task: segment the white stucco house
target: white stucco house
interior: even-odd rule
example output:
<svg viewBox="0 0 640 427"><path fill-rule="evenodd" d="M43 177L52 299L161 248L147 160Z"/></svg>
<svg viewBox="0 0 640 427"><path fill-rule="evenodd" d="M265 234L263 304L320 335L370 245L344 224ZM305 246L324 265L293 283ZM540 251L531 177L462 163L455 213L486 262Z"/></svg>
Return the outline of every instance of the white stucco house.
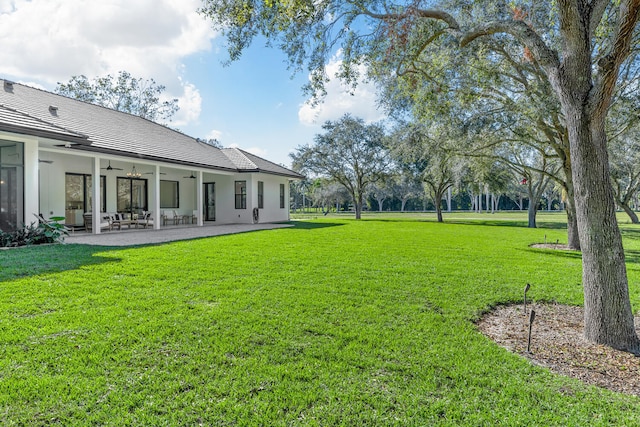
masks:
<svg viewBox="0 0 640 427"><path fill-rule="evenodd" d="M136 116L68 98L49 92L5 80L0 80L0 230L7 231L36 220L33 214L64 217L68 226L82 227L85 212L113 212L133 214L150 211L154 219L152 228L159 229L172 222L174 212L193 225L287 221L289 217L289 181L303 178L298 173L239 149L229 148L219 149L167 127ZM100 233L100 216L92 215L92 233Z"/></svg>

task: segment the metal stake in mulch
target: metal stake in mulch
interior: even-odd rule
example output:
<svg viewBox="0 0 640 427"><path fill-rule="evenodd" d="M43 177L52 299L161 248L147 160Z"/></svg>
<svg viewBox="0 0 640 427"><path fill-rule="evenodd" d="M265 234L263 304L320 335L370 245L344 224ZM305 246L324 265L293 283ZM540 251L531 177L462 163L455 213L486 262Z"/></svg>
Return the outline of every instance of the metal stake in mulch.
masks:
<svg viewBox="0 0 640 427"><path fill-rule="evenodd" d="M527 311L527 293L531 286L529 283L527 283L524 289L524 313L526 317Z"/></svg>
<svg viewBox="0 0 640 427"><path fill-rule="evenodd" d="M529 320L528 338L527 351L529 353L531 353L531 343L532 327L535 317L535 310L532 309L531 312Z"/></svg>

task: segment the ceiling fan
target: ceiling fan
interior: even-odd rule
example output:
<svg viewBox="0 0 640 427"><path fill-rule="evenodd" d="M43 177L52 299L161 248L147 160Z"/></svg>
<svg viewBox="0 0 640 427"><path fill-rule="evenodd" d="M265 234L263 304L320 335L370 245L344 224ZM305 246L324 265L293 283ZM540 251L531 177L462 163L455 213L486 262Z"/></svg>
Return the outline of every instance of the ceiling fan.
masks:
<svg viewBox="0 0 640 427"><path fill-rule="evenodd" d="M196 179L196 177L192 171L190 175L191 176L183 176L183 178Z"/></svg>
<svg viewBox="0 0 640 427"><path fill-rule="evenodd" d="M124 170L121 168L115 168L110 165L110 159L108 165L106 168L102 168L100 169L111 170Z"/></svg>

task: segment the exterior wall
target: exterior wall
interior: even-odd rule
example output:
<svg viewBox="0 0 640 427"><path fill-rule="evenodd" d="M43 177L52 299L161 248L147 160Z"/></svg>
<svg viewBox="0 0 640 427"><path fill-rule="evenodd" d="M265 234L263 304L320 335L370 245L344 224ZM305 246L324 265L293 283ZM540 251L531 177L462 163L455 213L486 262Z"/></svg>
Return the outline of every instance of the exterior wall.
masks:
<svg viewBox="0 0 640 427"><path fill-rule="evenodd" d="M258 181L264 182L264 207L259 210L259 222L277 222L289 220L289 182L288 178L274 175L262 174L252 174L252 182L253 194L252 203L253 207L258 207ZM280 208L280 184L284 184L285 193L284 196L284 208Z"/></svg>

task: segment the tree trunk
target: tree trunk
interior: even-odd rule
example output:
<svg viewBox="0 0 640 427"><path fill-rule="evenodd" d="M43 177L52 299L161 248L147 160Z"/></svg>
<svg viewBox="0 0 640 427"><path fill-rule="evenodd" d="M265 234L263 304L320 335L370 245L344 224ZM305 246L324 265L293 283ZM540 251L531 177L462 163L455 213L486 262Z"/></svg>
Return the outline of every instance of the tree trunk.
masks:
<svg viewBox="0 0 640 427"><path fill-rule="evenodd" d="M567 188L566 189L567 193L565 211L566 209L567 221L568 248L575 250L581 250L578 232L578 228L576 212L573 179L570 175L566 179ZM568 172L572 173L572 168L569 168Z"/></svg>
<svg viewBox="0 0 640 427"><path fill-rule="evenodd" d="M434 199L437 217L437 222L441 223L443 222L442 207L442 197L443 195L441 193L437 195Z"/></svg>
<svg viewBox="0 0 640 427"><path fill-rule="evenodd" d="M578 101L574 91L569 90L562 101L570 139L577 222L583 261L584 312L584 332L587 340L619 349L640 354L640 341L635 332L634 321L629 298L627 274L621 236L616 219L615 204L610 178L605 128L605 114L588 114L586 103Z"/></svg>
<svg viewBox="0 0 640 427"><path fill-rule="evenodd" d="M355 219L359 220L361 217L362 206L361 202L356 202L355 207Z"/></svg>
<svg viewBox="0 0 640 427"><path fill-rule="evenodd" d="M637 215L631 208L628 203L623 203L619 201L618 200L618 204L625 212L630 218L633 224L638 224L639 220Z"/></svg>
<svg viewBox="0 0 640 427"><path fill-rule="evenodd" d="M407 201L408 200L404 198L402 199L401 200L401 212L404 212L406 203Z"/></svg>
<svg viewBox="0 0 640 427"><path fill-rule="evenodd" d="M486 193L485 198L486 210L488 214L491 208L490 205L490 194L488 188L489 187L485 187L485 193Z"/></svg>
<svg viewBox="0 0 640 427"><path fill-rule="evenodd" d="M359 220L360 218L361 220L361 215L363 202L363 198L361 194L353 194L352 197L354 202L355 214L355 219Z"/></svg>
<svg viewBox="0 0 640 427"><path fill-rule="evenodd" d="M536 203L529 203L528 210L528 228L537 228L536 220L537 208L538 204Z"/></svg>

